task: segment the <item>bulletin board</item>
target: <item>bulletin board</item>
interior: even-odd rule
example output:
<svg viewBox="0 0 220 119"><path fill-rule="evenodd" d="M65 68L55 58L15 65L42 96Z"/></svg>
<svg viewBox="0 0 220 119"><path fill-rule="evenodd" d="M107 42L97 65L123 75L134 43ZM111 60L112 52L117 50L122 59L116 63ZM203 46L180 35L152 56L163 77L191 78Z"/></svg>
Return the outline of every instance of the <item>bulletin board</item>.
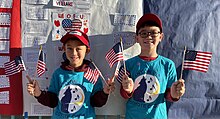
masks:
<svg viewBox="0 0 220 119"><path fill-rule="evenodd" d="M89 37L91 47L91 51L86 58L88 59L92 59L106 79L112 76L116 67L110 68L105 58L105 55L110 48L122 38L124 46L124 53L125 59L132 57L140 52L140 47L135 41L135 26L137 21L143 14L143 5L142 1L126 0L127 1L121 0L22 0L21 5L22 47L22 55L28 71L23 72L23 90L24 112L27 112L29 116L50 116L53 110L38 103L35 98L29 95L26 90L27 79L25 77L26 73L32 77L36 69L37 57L38 57L39 47L42 46L43 50L46 54L46 63L47 71L40 77L35 79L40 83L41 90L47 90L49 85L50 79L54 70L59 67L62 61L62 45L59 40L64 34L70 30L77 28L85 32ZM96 115L121 115L125 113L125 100L119 95L120 86L118 82L116 82L116 89L114 93L109 96L109 99L106 105L100 108L96 108Z"/></svg>
<svg viewBox="0 0 220 119"><path fill-rule="evenodd" d="M1 0L0 3L0 114L7 115L18 115L23 113L23 101L22 80L22 73L18 71L15 75L11 76L5 74L5 63L9 62L14 60L16 56L20 56L22 51L20 50L22 49L21 40L20 33L21 35L20 16L20 0L15 0L17 1L11 0Z"/></svg>

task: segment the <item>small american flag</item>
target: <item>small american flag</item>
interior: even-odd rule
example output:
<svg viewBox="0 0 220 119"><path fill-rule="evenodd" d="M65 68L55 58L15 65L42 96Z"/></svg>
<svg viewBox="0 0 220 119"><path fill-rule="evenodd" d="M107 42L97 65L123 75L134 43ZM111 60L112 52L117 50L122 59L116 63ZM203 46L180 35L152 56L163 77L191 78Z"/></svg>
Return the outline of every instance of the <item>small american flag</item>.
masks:
<svg viewBox="0 0 220 119"><path fill-rule="evenodd" d="M40 52L37 64L37 73L38 77L39 77L45 73L46 69L46 62L45 64L46 60L46 55L41 49Z"/></svg>
<svg viewBox="0 0 220 119"><path fill-rule="evenodd" d="M4 63L4 65L5 69L4 67L5 73L8 77L9 76L13 75L20 72L21 71L25 71L26 69L25 65L21 56L16 56L14 60L9 62Z"/></svg>
<svg viewBox="0 0 220 119"><path fill-rule="evenodd" d="M84 77L90 81L91 83L95 84L100 74L100 71L92 64L94 63L90 63L86 72L84 73Z"/></svg>
<svg viewBox="0 0 220 119"><path fill-rule="evenodd" d="M124 74L125 76L125 72L123 64L119 69L119 72L117 68L116 70L116 74L115 72L116 79L120 84L122 82L122 78ZM126 72L127 76L130 76L130 74L126 69Z"/></svg>
<svg viewBox="0 0 220 119"><path fill-rule="evenodd" d="M118 43L117 44L113 46L113 48L109 50L105 56L106 60L108 63L110 67L111 68L115 63L124 59L123 56L122 47L120 42Z"/></svg>
<svg viewBox="0 0 220 119"><path fill-rule="evenodd" d="M186 50L186 52L184 60L184 67L183 65L184 70L194 70L202 72L207 72L209 64L210 64L211 56L212 58L212 53L210 52L204 52L198 51Z"/></svg>

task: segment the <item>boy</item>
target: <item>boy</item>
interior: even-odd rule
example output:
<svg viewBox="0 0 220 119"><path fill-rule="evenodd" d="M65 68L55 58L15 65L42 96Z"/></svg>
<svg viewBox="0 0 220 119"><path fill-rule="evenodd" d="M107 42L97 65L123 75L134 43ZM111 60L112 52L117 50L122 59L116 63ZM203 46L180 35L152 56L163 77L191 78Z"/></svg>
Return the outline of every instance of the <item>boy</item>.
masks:
<svg viewBox="0 0 220 119"><path fill-rule="evenodd" d="M158 44L162 41L164 35L162 31L162 23L159 17L154 14L149 13L142 16L139 20L136 26L136 39L137 43L141 46L141 52L139 55L127 60L125 63L127 75L123 74L121 84L121 88L120 90L121 96L128 100L126 106L126 119L146 119L150 118L159 119L166 119L167 117L166 101L171 101L173 102L179 100L181 96L185 93L185 87L184 80L182 79L177 80L176 69L173 61L158 54L157 53L157 48ZM123 72L123 65L118 72Z"/></svg>
<svg viewBox="0 0 220 119"><path fill-rule="evenodd" d="M114 83L107 81L108 85L103 88L102 81L94 72L93 75L89 74L89 71L94 70L90 61L84 59L86 55L90 51L90 47L88 38L86 34L78 30L75 30L68 33L61 38L61 42L63 43L63 48L66 55L65 61L62 64L53 74L48 91L42 91L40 90L38 82L31 80L29 76L27 76L30 82L27 86L27 90L29 94L35 96L39 103L44 104L42 105L48 106L55 109L52 116L53 119L73 119L78 118L76 119L82 118L91 119L95 118L95 112L94 107L101 107L107 102L108 96L115 88Z"/></svg>

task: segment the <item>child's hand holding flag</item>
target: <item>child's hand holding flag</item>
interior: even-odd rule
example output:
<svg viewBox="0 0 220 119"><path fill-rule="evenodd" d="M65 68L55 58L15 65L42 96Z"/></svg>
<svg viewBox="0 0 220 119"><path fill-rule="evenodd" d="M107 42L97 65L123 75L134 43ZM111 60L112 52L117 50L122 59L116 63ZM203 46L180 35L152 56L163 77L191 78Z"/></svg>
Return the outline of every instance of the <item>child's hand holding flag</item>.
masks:
<svg viewBox="0 0 220 119"><path fill-rule="evenodd" d="M124 75L123 74L121 83L124 90L129 94L133 92L134 84L133 80L126 75Z"/></svg>
<svg viewBox="0 0 220 119"><path fill-rule="evenodd" d="M30 95L38 97L39 95L40 97L41 92L38 82L39 81L33 80L28 76L30 75L26 75L27 80L28 78L29 83L27 83L27 90Z"/></svg>
<svg viewBox="0 0 220 119"><path fill-rule="evenodd" d="M178 80L172 84L171 89L171 97L177 99L179 99L185 92L185 83L183 82L186 82L182 79L180 79Z"/></svg>

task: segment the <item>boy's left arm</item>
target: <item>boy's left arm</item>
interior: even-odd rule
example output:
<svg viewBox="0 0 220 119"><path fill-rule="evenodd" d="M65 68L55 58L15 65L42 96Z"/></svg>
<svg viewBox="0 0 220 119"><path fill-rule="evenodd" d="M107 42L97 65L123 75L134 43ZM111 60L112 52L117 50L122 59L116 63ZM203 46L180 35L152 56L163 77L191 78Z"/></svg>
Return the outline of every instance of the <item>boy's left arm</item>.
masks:
<svg viewBox="0 0 220 119"><path fill-rule="evenodd" d="M182 97L185 92L185 84L183 79L180 79L178 80L172 84L171 88L170 89L170 96L175 99L180 99L181 95Z"/></svg>

